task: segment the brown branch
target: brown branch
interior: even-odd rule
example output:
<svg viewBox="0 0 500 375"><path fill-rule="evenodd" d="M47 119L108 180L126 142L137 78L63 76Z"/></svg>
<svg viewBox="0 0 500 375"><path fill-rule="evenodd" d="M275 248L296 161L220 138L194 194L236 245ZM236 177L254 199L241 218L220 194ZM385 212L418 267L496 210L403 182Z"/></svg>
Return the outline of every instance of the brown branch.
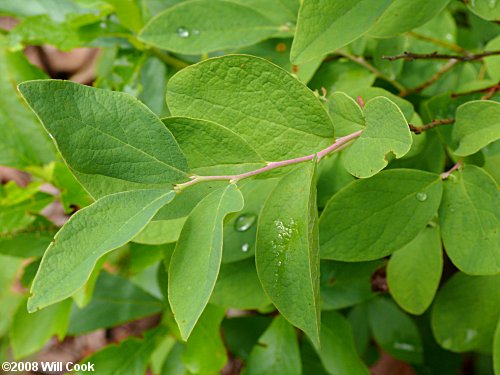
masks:
<svg viewBox="0 0 500 375"><path fill-rule="evenodd" d="M427 54L423 54L408 52L404 52L403 54L391 56L383 56L382 58L386 60L393 61L400 59L403 59L407 61L411 61L419 59L442 59L447 60L452 59L463 62L470 61L479 60L489 56L500 55L500 51L486 51L481 53L475 54L465 53L461 55L443 54L438 53L434 52Z"/></svg>
<svg viewBox="0 0 500 375"><path fill-rule="evenodd" d="M438 126L452 124L456 121L452 118L447 118L449 119L437 119L427 124L417 127L411 124L408 124L410 131L414 132L416 134L420 134L425 131L429 130Z"/></svg>
<svg viewBox="0 0 500 375"><path fill-rule="evenodd" d="M481 100L488 100L492 98L496 93L496 92L500 91L500 83L495 86L491 87L489 91L483 96L482 95Z"/></svg>

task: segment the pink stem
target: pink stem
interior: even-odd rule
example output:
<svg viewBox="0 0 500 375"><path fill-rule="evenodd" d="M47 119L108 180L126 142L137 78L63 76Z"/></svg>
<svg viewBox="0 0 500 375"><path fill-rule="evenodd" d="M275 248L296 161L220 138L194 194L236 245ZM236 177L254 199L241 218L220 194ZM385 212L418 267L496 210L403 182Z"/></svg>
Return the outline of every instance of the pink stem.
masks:
<svg viewBox="0 0 500 375"><path fill-rule="evenodd" d="M456 170L462 166L462 162L460 161L459 161L449 170L441 174L441 179L445 180L446 179L450 176L452 172Z"/></svg>
<svg viewBox="0 0 500 375"><path fill-rule="evenodd" d="M332 152L340 149L352 140L361 135L362 131L360 130L338 139L333 144L322 150L316 153L296 158L275 162L270 162L264 167L251 171L240 174L232 175L204 176L193 176L190 181L181 184L175 185L175 190L179 192L188 187L203 181L215 181L228 180L231 182L235 182L256 175L270 171L274 169L307 161L313 160L316 156L319 160L326 155Z"/></svg>

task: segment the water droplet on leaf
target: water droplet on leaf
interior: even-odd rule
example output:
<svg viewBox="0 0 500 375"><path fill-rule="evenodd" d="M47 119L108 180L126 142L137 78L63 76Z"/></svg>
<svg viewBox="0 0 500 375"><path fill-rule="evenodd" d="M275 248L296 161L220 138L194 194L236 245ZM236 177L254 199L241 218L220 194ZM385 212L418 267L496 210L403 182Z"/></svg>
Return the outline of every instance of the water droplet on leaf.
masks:
<svg viewBox="0 0 500 375"><path fill-rule="evenodd" d="M234 225L236 230L240 232L244 232L248 230L252 227L256 220L256 215L250 214L242 214L235 220L235 224Z"/></svg>
<svg viewBox="0 0 500 375"><path fill-rule="evenodd" d="M421 202L423 202L427 200L427 194L423 192L420 192L416 194L416 199Z"/></svg>
<svg viewBox="0 0 500 375"><path fill-rule="evenodd" d="M182 38L186 38L190 36L190 33L188 29L184 27L178 27L176 31L178 36Z"/></svg>
<svg viewBox="0 0 500 375"><path fill-rule="evenodd" d="M242 246L241 250L245 253L248 252L249 248L249 244L248 243L244 243Z"/></svg>

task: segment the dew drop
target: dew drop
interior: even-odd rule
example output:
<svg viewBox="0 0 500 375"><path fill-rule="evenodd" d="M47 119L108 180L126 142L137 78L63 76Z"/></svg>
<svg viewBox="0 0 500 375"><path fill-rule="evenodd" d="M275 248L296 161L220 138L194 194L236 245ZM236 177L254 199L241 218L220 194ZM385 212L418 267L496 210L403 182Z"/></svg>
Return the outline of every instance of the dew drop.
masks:
<svg viewBox="0 0 500 375"><path fill-rule="evenodd" d="M241 248L242 252L246 253L246 251L247 253L249 249L249 245L248 243L244 243Z"/></svg>
<svg viewBox="0 0 500 375"><path fill-rule="evenodd" d="M188 29L184 27L178 27L176 31L178 36L182 38L186 38L190 36L190 33Z"/></svg>
<svg viewBox="0 0 500 375"><path fill-rule="evenodd" d="M427 200L427 194L423 192L420 192L416 194L416 199L421 202L423 202Z"/></svg>
<svg viewBox="0 0 500 375"><path fill-rule="evenodd" d="M280 267L282 264L282 262L280 261L277 262L278 267Z"/></svg>
<svg viewBox="0 0 500 375"><path fill-rule="evenodd" d="M248 231L254 224L256 220L256 215L250 214L241 214L235 221L235 222L234 226L237 231L242 232Z"/></svg>

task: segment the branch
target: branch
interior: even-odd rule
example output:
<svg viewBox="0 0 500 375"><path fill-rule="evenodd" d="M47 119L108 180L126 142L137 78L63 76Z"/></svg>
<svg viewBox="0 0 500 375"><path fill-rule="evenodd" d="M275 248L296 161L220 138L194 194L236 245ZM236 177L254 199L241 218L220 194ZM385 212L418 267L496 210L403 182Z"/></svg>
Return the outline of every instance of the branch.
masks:
<svg viewBox="0 0 500 375"><path fill-rule="evenodd" d="M368 70L375 74L376 77L382 79L391 84L401 92L405 92L407 89L401 84L395 80L389 77L384 74L379 70L368 62L362 57L353 55L345 51L339 50L336 53L347 58L348 59L362 66Z"/></svg>
<svg viewBox="0 0 500 375"><path fill-rule="evenodd" d="M452 118L447 118L449 119L437 119L427 124L417 127L411 124L408 124L410 130L416 134L420 134L423 132L441 125L453 124L456 121Z"/></svg>
<svg viewBox="0 0 500 375"><path fill-rule="evenodd" d="M462 166L462 162L460 161L459 161L449 170L448 171L441 174L441 179L444 180L448 178L451 174L454 171L458 169Z"/></svg>
<svg viewBox="0 0 500 375"><path fill-rule="evenodd" d="M390 61L394 61L399 59L403 59L407 61L412 61L418 59L442 59L446 60L453 59L464 62L469 61L479 60L485 57L497 55L500 55L500 51L486 51L481 53L475 54L465 53L461 55L441 54L435 52L427 54L421 54L409 52L404 52L403 54L391 56L383 56L382 58Z"/></svg>
<svg viewBox="0 0 500 375"><path fill-rule="evenodd" d="M168 65L169 65L178 70L180 70L184 68L189 66L190 64L184 61L162 52L162 51L154 47L148 50L155 56L161 60Z"/></svg>
<svg viewBox="0 0 500 375"><path fill-rule="evenodd" d="M339 150L349 142L361 135L362 130L360 130L338 139L330 146L316 153L292 159L275 162L270 162L264 167L251 171L240 174L232 175L201 176L192 176L190 181L175 185L174 188L178 193L188 187L204 181L222 181L226 180L232 183L234 183L240 180L260 174L279 168L303 162L312 160L317 157L318 160L330 153Z"/></svg>
<svg viewBox="0 0 500 375"><path fill-rule="evenodd" d="M452 59L438 71L431 78L420 85L414 88L408 89L407 90L400 93L399 96L403 97L408 95L412 93L418 93L422 91L431 85L444 75L447 72L453 68L459 61L460 60Z"/></svg>

